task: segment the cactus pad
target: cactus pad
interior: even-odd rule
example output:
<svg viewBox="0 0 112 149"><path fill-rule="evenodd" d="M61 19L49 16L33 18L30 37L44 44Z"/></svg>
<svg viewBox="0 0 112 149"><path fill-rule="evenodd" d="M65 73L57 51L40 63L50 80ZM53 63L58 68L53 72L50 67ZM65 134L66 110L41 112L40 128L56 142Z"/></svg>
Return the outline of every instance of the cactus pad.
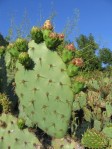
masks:
<svg viewBox="0 0 112 149"><path fill-rule="evenodd" d="M28 70L24 68L24 66L19 63L17 65L17 70L18 70L15 77L16 87L16 92L20 99L20 104L23 108L23 110L26 114L28 118L33 122L31 123L38 125L38 127L45 131L48 134L54 137L59 138L63 137L66 133L68 127L68 123L71 115L72 104L73 100L73 93L71 87L71 83L70 79L67 74L66 70L66 66L58 54L54 51L50 51L46 46L44 42L39 44L37 44L33 41L32 40L29 44L29 48L28 52L29 56L35 64L33 69Z"/></svg>
<svg viewBox="0 0 112 149"><path fill-rule="evenodd" d="M17 124L17 118L16 118L9 114L8 115L4 114L3 113L1 117L0 115L0 149L16 149L14 148L19 149L21 148L26 149L35 149L41 145L37 138L33 134L28 131L28 129L20 130L17 125L16 122Z"/></svg>

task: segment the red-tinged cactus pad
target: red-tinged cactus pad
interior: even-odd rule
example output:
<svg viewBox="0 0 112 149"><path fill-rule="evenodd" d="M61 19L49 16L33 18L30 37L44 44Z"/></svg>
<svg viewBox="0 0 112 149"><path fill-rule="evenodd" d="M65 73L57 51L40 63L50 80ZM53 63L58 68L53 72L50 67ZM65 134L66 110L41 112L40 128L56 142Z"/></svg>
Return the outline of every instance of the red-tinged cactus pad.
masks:
<svg viewBox="0 0 112 149"><path fill-rule="evenodd" d="M40 148L38 147L42 145L41 144L33 133L29 132L28 129L20 130L17 125L17 118L16 118L9 114L8 115L4 114L3 113L0 117L0 149L16 149L14 148L19 149L35 149Z"/></svg>
<svg viewBox="0 0 112 149"><path fill-rule="evenodd" d="M33 61L35 65L34 65L33 69L28 70L26 69L19 62L17 65L18 70L15 76L16 88L16 92L20 100L20 106L22 106L24 112L27 116L32 122L33 124L37 125L48 134L54 137L59 138L63 137L66 133L68 128L69 121L71 116L72 105L73 99L73 93L71 87L71 82L66 70L66 66L63 62L59 55L54 51L50 51L46 46L45 43L37 44L33 41L32 40L29 44L29 48L28 52L30 57Z"/></svg>

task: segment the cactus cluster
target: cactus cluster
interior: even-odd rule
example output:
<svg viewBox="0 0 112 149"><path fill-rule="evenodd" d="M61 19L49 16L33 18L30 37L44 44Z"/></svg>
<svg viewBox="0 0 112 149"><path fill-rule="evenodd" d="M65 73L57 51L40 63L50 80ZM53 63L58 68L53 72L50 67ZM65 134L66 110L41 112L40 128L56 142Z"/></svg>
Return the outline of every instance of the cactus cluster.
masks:
<svg viewBox="0 0 112 149"><path fill-rule="evenodd" d="M80 136L81 139L82 137L82 144L86 147L91 148L107 148L108 144L107 145L106 147L101 145L97 146L100 141L97 139L100 139L100 134L104 134L103 135L110 143L111 139L112 127L111 128L112 120L111 121L112 113L112 77L104 77L102 73L99 79L99 77L94 79L92 78L90 78L87 80L83 78L83 79L78 78L78 80L82 80L82 82L85 82L85 92L83 91L75 95L75 99L73 103L73 111L72 122L71 129L72 127L72 132L75 131L74 136ZM92 137L91 135L95 136L93 138L94 141L92 141ZM81 127L85 125L84 124L84 122L86 126L86 127ZM81 130L81 128L83 129L83 131L79 131ZM82 115L79 114L83 113L82 114ZM90 137L91 139L88 138ZM94 142L93 144L91 143Z"/></svg>
<svg viewBox="0 0 112 149"><path fill-rule="evenodd" d="M31 40L28 41L22 38L18 38L14 43L0 44L0 148L5 149L15 149L15 144L17 149L23 148L36 149L42 146L36 135L38 130L43 131L43 136L45 134L52 137L51 144L50 142L51 148L58 149L81 149L85 147L96 149L112 149L112 77L104 77L102 74L100 77L87 79L80 75L80 71L84 64L84 59L75 57L77 50L73 43L66 43L64 40L64 34L55 32L51 23L48 19L42 27L35 26L30 30ZM32 133L30 130L35 131L36 133ZM77 139L80 143L76 142Z"/></svg>

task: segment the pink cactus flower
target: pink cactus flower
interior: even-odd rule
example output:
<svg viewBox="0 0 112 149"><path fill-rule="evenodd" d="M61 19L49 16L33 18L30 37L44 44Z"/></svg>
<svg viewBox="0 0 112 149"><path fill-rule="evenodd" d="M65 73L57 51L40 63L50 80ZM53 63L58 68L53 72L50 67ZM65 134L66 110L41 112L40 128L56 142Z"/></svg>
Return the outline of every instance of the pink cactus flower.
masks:
<svg viewBox="0 0 112 149"><path fill-rule="evenodd" d="M47 29L52 30L53 28L52 24L51 24L50 20L46 20L42 28L45 29Z"/></svg>
<svg viewBox="0 0 112 149"><path fill-rule="evenodd" d="M82 58L75 58L72 60L72 64L76 65L77 66L81 67L85 64L84 63Z"/></svg>
<svg viewBox="0 0 112 149"><path fill-rule="evenodd" d="M64 47L70 51L75 51L76 50L74 44L72 43L67 45Z"/></svg>
<svg viewBox="0 0 112 149"><path fill-rule="evenodd" d="M49 37L52 38L57 38L59 36L55 33L53 32L49 34Z"/></svg>
<svg viewBox="0 0 112 149"><path fill-rule="evenodd" d="M64 39L64 35L65 34L61 33L59 34L58 35L59 39L62 40Z"/></svg>

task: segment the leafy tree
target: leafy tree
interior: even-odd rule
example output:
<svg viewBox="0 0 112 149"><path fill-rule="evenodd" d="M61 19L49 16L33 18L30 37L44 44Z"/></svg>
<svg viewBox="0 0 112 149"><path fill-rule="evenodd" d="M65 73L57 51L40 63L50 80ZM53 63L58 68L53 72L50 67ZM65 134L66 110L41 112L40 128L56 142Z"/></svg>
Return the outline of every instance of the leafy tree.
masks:
<svg viewBox="0 0 112 149"><path fill-rule="evenodd" d="M100 61L108 66L108 65L112 65L112 51L110 49L106 48L101 48L103 49L100 49L99 53L99 57Z"/></svg>
<svg viewBox="0 0 112 149"><path fill-rule="evenodd" d="M82 34L77 38L76 39L77 44L78 48L78 52L77 50L76 55L78 57L82 57L84 61L85 65L84 64L83 70L88 71L89 71L97 69L99 69L100 71L101 67L101 63L97 55L96 54L97 50L99 49L99 45L96 43L92 34L91 33L88 37Z"/></svg>
<svg viewBox="0 0 112 149"><path fill-rule="evenodd" d="M8 45L8 43L4 38L1 33L0 35L0 46L4 46Z"/></svg>

